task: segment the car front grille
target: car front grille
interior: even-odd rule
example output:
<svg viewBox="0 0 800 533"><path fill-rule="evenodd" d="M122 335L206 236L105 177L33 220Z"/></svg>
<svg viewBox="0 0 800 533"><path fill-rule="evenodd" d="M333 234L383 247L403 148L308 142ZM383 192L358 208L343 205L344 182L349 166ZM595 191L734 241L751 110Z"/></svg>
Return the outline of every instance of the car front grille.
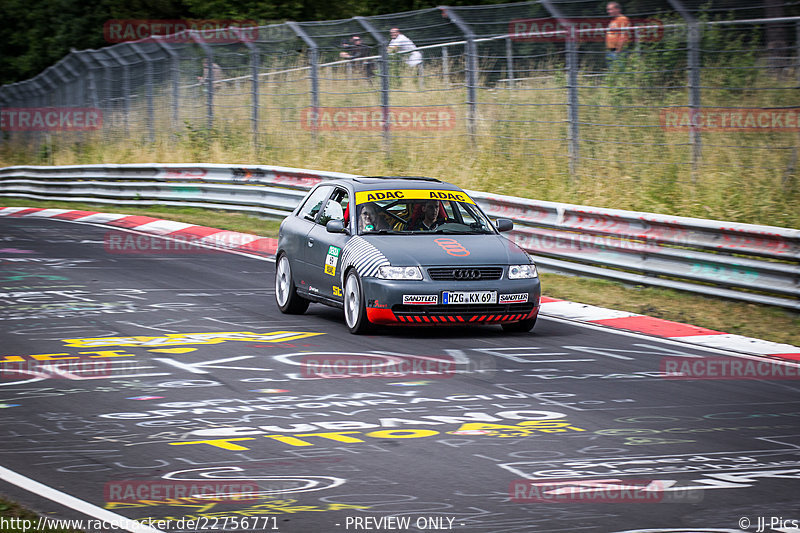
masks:
<svg viewBox="0 0 800 533"><path fill-rule="evenodd" d="M432 280L437 281L474 281L478 280L487 281L497 280L501 279L503 270L501 267L439 267L435 268L428 268L428 273Z"/></svg>

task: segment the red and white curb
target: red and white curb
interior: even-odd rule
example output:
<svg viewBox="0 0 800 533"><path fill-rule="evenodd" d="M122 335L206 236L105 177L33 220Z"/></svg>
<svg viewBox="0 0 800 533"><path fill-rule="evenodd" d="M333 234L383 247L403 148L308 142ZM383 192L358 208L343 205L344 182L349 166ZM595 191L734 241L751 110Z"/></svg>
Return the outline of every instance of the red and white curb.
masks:
<svg viewBox="0 0 800 533"><path fill-rule="evenodd" d="M633 313L608 309L579 303L551 298L543 296L541 300L540 314L594 324L708 347L750 354L768 356L787 360L800 361L800 348L792 345L772 342L749 337L721 332L701 327Z"/></svg>
<svg viewBox="0 0 800 533"><path fill-rule="evenodd" d="M249 253L264 256L273 256L277 248L277 240L255 235L160 219L146 216L103 213L75 210L14 207L0 208L0 216L16 218L48 218L101 225L131 230L141 233L171 238L197 245ZM121 254L126 252L127 243L123 241L118 246L118 250ZM130 248L136 248L137 244L134 239L130 244Z"/></svg>
<svg viewBox="0 0 800 533"><path fill-rule="evenodd" d="M800 348L792 345L772 342L718 331L643 315L546 297L541 298L540 314L586 323L714 348L793 361L800 361ZM187 239L205 246L254 254L268 257L274 255L277 247L277 239L148 217L74 210L13 207L0 208L0 217L33 218L50 218L118 227L142 233L180 239Z"/></svg>

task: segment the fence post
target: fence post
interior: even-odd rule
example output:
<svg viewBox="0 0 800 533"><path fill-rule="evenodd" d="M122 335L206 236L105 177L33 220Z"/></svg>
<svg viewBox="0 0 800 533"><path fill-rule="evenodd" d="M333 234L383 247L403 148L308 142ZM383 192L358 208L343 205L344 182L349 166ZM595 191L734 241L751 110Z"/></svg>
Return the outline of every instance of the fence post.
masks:
<svg viewBox="0 0 800 533"><path fill-rule="evenodd" d="M800 83L800 21L796 21L795 25L796 31L796 55L795 74L799 85Z"/></svg>
<svg viewBox="0 0 800 533"><path fill-rule="evenodd" d="M513 55L513 49L511 37L508 35L505 39L506 63L507 69L507 78L509 83L509 87L513 88L515 84L514 78Z"/></svg>
<svg viewBox="0 0 800 533"><path fill-rule="evenodd" d="M466 67L467 81L468 126L468 130L472 143L476 144L477 101L478 69L477 58L477 46L475 42L475 34L467 24L461 19L459 15L448 6L438 6L437 9L441 10L445 17L449 18L465 36L467 43L466 49L467 55Z"/></svg>
<svg viewBox="0 0 800 533"><path fill-rule="evenodd" d="M235 32L238 38L248 49L250 53L251 79L252 77L251 90L251 97L252 101L251 106L252 136L253 149L256 150L258 145L259 101L260 96L259 89L259 71L260 59L257 47L249 40L243 37L241 28L230 27L230 29Z"/></svg>
<svg viewBox="0 0 800 533"><path fill-rule="evenodd" d="M73 85L72 91L72 96L70 100L70 105L76 107L82 107L84 100L86 78L82 77L74 67L70 64L73 53L72 52L62 60L63 67L72 77L74 82L69 85Z"/></svg>
<svg viewBox="0 0 800 533"><path fill-rule="evenodd" d="M209 131L213 128L214 118L214 110L213 106L214 96L215 66L212 49L198 36L199 30L188 30L193 40L201 49L206 54L204 59L208 61L207 72L207 78L205 79L206 89L206 104L207 128ZM203 72L205 72L205 67Z"/></svg>
<svg viewBox="0 0 800 533"><path fill-rule="evenodd" d="M556 18L561 26L569 29L569 34L565 35L566 49L567 91L567 118L569 130L568 135L569 172L571 180L576 180L579 161L580 134L579 121L579 103L578 72L579 68L578 41L579 37L576 33L576 29L563 15L551 0L541 0L543 4L552 16Z"/></svg>
<svg viewBox="0 0 800 533"><path fill-rule="evenodd" d="M179 55L165 42L163 37L159 36L152 39L170 56L170 65L172 92L172 124L173 130L177 130L179 119L180 93L180 62Z"/></svg>
<svg viewBox="0 0 800 533"><path fill-rule="evenodd" d="M136 54L145 62L145 89L146 99L148 140L152 143L155 141L155 136L153 90L153 73L152 62L148 56L142 51L140 51L135 42L130 44Z"/></svg>
<svg viewBox="0 0 800 533"><path fill-rule="evenodd" d="M449 65L448 50L447 46L442 46L442 75L445 85L449 87Z"/></svg>
<svg viewBox="0 0 800 533"><path fill-rule="evenodd" d="M690 121L689 134L689 141L692 148L691 166L692 172L692 180L696 182L696 171L702 157L702 142L700 130L695 126L697 114L701 107L700 82L700 73L701 63L700 59L701 29L698 21L685 7L679 0L668 0L670 4L681 16L686 21L688 28L687 56L688 78L688 93Z"/></svg>
<svg viewBox="0 0 800 533"><path fill-rule="evenodd" d="M384 36L380 34L368 20L360 16L353 17L375 40L380 51L381 102L382 116L383 141L385 154L388 156L390 152L391 135L389 110L390 100L390 85L389 72L388 43Z"/></svg>
<svg viewBox="0 0 800 533"><path fill-rule="evenodd" d="M579 150L580 143L579 118L578 72L579 68L578 43L577 37L573 35L569 35L566 42L568 78L567 84L568 94L569 152L569 170L571 178L576 178L580 155Z"/></svg>
<svg viewBox="0 0 800 533"><path fill-rule="evenodd" d="M74 52L75 55L84 66L87 72L87 84L86 84L88 96L87 100L91 102L91 106L99 109L98 90L95 72L95 65L92 59L85 57L85 52Z"/></svg>
<svg viewBox="0 0 800 533"><path fill-rule="evenodd" d="M6 91L6 86L0 86L0 113L1 115L4 108L9 107L8 102L6 95L7 89ZM0 128L0 145L2 145L5 141L6 134L4 129Z"/></svg>
<svg viewBox="0 0 800 533"><path fill-rule="evenodd" d="M109 47L105 49L109 54L122 68L122 80L123 102L123 122L125 135L127 136L129 132L129 121L130 99L130 88L128 63L123 60L113 49L115 47Z"/></svg>
<svg viewBox="0 0 800 533"><path fill-rule="evenodd" d="M318 46L314 40L301 28L297 22L291 21L285 22L292 30L310 49L309 58L311 73L310 77L311 85L312 130L315 140L318 133L317 128L317 124L319 104L319 98L318 51Z"/></svg>
<svg viewBox="0 0 800 533"><path fill-rule="evenodd" d="M111 96L111 62L114 60L105 52L100 50L91 52L95 60L103 70L102 76L103 84L103 89L101 94L100 89L100 83L98 87L99 103L102 107L104 120L103 121L103 129L111 125L111 119L113 115L113 104Z"/></svg>
<svg viewBox="0 0 800 533"><path fill-rule="evenodd" d="M57 64L53 66L52 71L57 74L61 81L59 88L62 95L61 105L64 107L71 105L70 103L71 87L68 76L61 71L61 63L57 63Z"/></svg>

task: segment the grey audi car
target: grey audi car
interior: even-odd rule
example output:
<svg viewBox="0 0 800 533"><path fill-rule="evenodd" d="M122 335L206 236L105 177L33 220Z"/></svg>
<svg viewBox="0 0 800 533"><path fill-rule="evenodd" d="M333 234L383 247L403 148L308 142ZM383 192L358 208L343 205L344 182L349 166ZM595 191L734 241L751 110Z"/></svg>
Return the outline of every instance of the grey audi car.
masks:
<svg viewBox="0 0 800 533"><path fill-rule="evenodd" d="M313 188L294 211L281 223L276 259L275 291L277 304L283 313L300 314L306 311L311 301L344 309L346 325L353 334L364 333L374 324L433 325L501 324L506 331L528 332L534 327L539 309L540 285L536 267L529 254L499 233L513 228L511 219L497 219L493 224L468 194L456 186L432 178L414 177L359 177L326 181Z"/></svg>

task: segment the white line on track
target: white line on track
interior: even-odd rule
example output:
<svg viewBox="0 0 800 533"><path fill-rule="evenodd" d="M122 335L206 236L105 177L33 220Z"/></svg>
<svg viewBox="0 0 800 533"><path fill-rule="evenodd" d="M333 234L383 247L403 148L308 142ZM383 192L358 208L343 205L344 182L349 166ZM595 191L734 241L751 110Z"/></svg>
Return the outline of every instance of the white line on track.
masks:
<svg viewBox="0 0 800 533"><path fill-rule="evenodd" d="M115 529L119 528L134 533L163 533L162 531L137 522L133 520L107 510L43 484L4 467L0 466L0 479L60 504L85 514L93 518L112 524Z"/></svg>
<svg viewBox="0 0 800 533"><path fill-rule="evenodd" d="M800 368L800 362L796 362L771 358L766 355L755 355L691 343L690 341L682 341L674 339L670 339L634 332L617 329L608 326L597 324L593 324L554 316L550 316L540 313L538 317L548 320L601 331L608 333L622 335L652 341L657 341L662 343L711 352L736 357L772 363L791 367Z"/></svg>

